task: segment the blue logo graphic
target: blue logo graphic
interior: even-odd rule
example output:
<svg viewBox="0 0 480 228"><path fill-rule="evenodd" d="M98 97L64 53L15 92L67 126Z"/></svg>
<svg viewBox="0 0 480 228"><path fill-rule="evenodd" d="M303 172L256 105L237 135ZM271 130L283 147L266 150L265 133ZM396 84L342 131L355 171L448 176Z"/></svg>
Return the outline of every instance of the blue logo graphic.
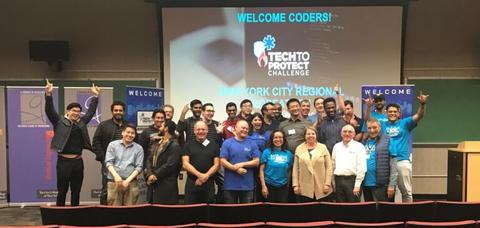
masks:
<svg viewBox="0 0 480 228"><path fill-rule="evenodd" d="M266 50L269 51L273 49L274 47L275 49L276 42L275 38L273 36L269 35L267 35L267 36L263 38L263 40Z"/></svg>

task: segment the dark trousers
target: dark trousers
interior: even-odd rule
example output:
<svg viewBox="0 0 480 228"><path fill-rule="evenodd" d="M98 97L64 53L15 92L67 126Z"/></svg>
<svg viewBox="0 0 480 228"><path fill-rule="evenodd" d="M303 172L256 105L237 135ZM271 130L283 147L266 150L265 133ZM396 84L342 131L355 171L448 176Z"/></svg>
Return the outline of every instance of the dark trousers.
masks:
<svg viewBox="0 0 480 228"><path fill-rule="evenodd" d="M84 175L83 173L84 169L83 159L79 158L72 159L59 156L57 162L56 168L57 174L57 188L58 192L56 204L58 206L65 206L66 197L69 187L71 191L71 206L78 206L80 199L80 193Z"/></svg>
<svg viewBox="0 0 480 228"><path fill-rule="evenodd" d="M254 191L252 190L248 191L234 190L224 190L224 195L225 203L228 204L247 203L252 203L254 200Z"/></svg>
<svg viewBox="0 0 480 228"><path fill-rule="evenodd" d="M362 188L364 200L367 201L382 201L386 202L390 200L388 200L387 190L388 186L363 186Z"/></svg>
<svg viewBox="0 0 480 228"><path fill-rule="evenodd" d="M286 185L279 187L274 186L267 183L268 194L267 199L268 202L283 203L287 203L288 201L289 192L288 185Z"/></svg>
<svg viewBox="0 0 480 228"><path fill-rule="evenodd" d="M108 172L109 172L105 166L104 162L102 162L101 167L102 183L102 187L100 195L100 204L103 205L107 205L107 190L108 176Z"/></svg>
<svg viewBox="0 0 480 228"><path fill-rule="evenodd" d="M222 170L218 170L214 177L214 181L217 186L217 193L215 197L215 203L219 204L224 203L224 193L223 189L224 177L223 173L225 172ZM221 169L223 169L222 167Z"/></svg>
<svg viewBox="0 0 480 228"><path fill-rule="evenodd" d="M339 176L335 175L335 189L336 202L360 202L360 198L359 197L354 195L353 192L356 176Z"/></svg>
<svg viewBox="0 0 480 228"><path fill-rule="evenodd" d="M190 179L191 178L187 178L185 186L185 204L209 203L213 203L215 199L215 194L214 181L208 181L201 186L197 186L195 185L195 181Z"/></svg>

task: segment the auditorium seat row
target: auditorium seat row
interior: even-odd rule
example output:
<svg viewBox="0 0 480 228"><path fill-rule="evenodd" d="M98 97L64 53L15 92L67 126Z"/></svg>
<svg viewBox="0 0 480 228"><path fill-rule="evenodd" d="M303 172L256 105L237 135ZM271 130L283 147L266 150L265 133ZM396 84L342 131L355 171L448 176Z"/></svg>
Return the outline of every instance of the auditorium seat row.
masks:
<svg viewBox="0 0 480 228"><path fill-rule="evenodd" d="M168 205L145 204L141 205L119 207L98 205L94 206L64 207L46 206L41 208L42 221L44 225L101 226L124 224L151 225L169 225L206 223L223 224L259 223L272 222L301 223L309 222L326 221L363 223L403 222L412 221L429 222L445 222L471 220L475 221L480 220L480 202L471 203L461 202L433 201L424 201L412 203L365 202L359 203L333 203L321 202L294 204L264 203L238 204L218 204Z"/></svg>
<svg viewBox="0 0 480 228"><path fill-rule="evenodd" d="M398 222L370 223L362 223L340 222L327 221L313 222L295 223L273 222L260 222L236 224L218 224L210 223L188 224L169 226L154 226L132 225L122 225L102 226L100 227L115 228L148 228L155 227L174 228L197 227L210 228L208 227L227 228L254 227L383 227L402 228L434 227L456 227L471 228L480 227L480 221L466 220L465 221L445 222L422 222L418 221ZM48 228L88 228L87 226L63 226L51 225L49 226L29 226L27 227ZM0 226L0 228L12 228L15 226ZM89 226L92 228L101 226Z"/></svg>

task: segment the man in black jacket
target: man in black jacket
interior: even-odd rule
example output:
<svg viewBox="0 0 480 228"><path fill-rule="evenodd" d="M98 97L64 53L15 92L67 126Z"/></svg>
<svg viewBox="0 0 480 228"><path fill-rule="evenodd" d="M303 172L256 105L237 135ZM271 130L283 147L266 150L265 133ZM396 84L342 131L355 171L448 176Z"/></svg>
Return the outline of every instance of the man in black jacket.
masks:
<svg viewBox="0 0 480 228"><path fill-rule="evenodd" d="M92 83L91 91L93 95L86 114L81 118L80 115L82 108L79 103L70 103L67 107L65 116L59 115L54 108L52 94L53 88L53 84L47 80L45 88L45 100L46 98L45 111L47 116L54 128L54 135L51 144L51 148L58 152L58 156L56 169L57 173L57 188L58 192L56 206L64 206L67 192L70 186L71 192L71 206L79 206L80 192L83 180L83 161L81 155L83 149L93 150L92 149L87 129L87 125L94 116L98 103L98 96L100 93L100 89Z"/></svg>
<svg viewBox="0 0 480 228"><path fill-rule="evenodd" d="M100 205L107 205L107 177L108 171L104 165L106 151L109 143L116 140L122 139L122 127L129 123L124 119L125 104L120 101L114 101L111 106L112 118L101 122L98 126L95 132L93 139L93 151L96 155L96 160L101 162L102 166L101 170L102 180L102 189L100 197Z"/></svg>

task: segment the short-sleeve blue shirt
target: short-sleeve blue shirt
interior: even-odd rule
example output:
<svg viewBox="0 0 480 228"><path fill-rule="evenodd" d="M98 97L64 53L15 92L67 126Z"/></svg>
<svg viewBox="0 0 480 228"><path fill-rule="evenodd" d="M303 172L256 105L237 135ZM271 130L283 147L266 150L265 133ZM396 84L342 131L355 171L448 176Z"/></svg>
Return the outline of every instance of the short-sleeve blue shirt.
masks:
<svg viewBox="0 0 480 228"><path fill-rule="evenodd" d="M245 162L250 161L255 158L259 156L259 151L257 146L255 142L247 138L243 141L239 141L234 137L233 137L226 140L222 145L220 153L220 158L224 158L228 161L233 165L241 162ZM254 175L253 175L255 168L246 168L247 174L241 175L231 170L225 169L224 180L224 190L235 190L250 191L254 189Z"/></svg>
<svg viewBox="0 0 480 228"><path fill-rule="evenodd" d="M376 143L375 139L368 139L365 143L365 147L367 155L366 154L367 164L367 171L365 175L364 184L364 186L376 186L376 153L375 146L376 148Z"/></svg>
<svg viewBox="0 0 480 228"><path fill-rule="evenodd" d="M412 116L395 121L393 124L389 121L381 121L382 127L382 132L390 137L390 150L391 156L397 157L398 161L406 160L410 160L411 148L411 136L410 132L414 129L415 125L414 121Z"/></svg>
<svg viewBox="0 0 480 228"><path fill-rule="evenodd" d="M277 187L281 187L286 185L288 181L288 177L289 171L292 166L293 162L293 156L291 152L287 150L274 149L272 152L271 148L266 148L263 152L260 161L261 164L265 164L264 172L265 174L265 182L269 184Z"/></svg>
<svg viewBox="0 0 480 228"><path fill-rule="evenodd" d="M248 138L255 142L259 150L259 151L263 151L263 150L269 139L270 134L271 132L269 131L267 131L263 133L256 132L252 132L252 134L248 136Z"/></svg>

